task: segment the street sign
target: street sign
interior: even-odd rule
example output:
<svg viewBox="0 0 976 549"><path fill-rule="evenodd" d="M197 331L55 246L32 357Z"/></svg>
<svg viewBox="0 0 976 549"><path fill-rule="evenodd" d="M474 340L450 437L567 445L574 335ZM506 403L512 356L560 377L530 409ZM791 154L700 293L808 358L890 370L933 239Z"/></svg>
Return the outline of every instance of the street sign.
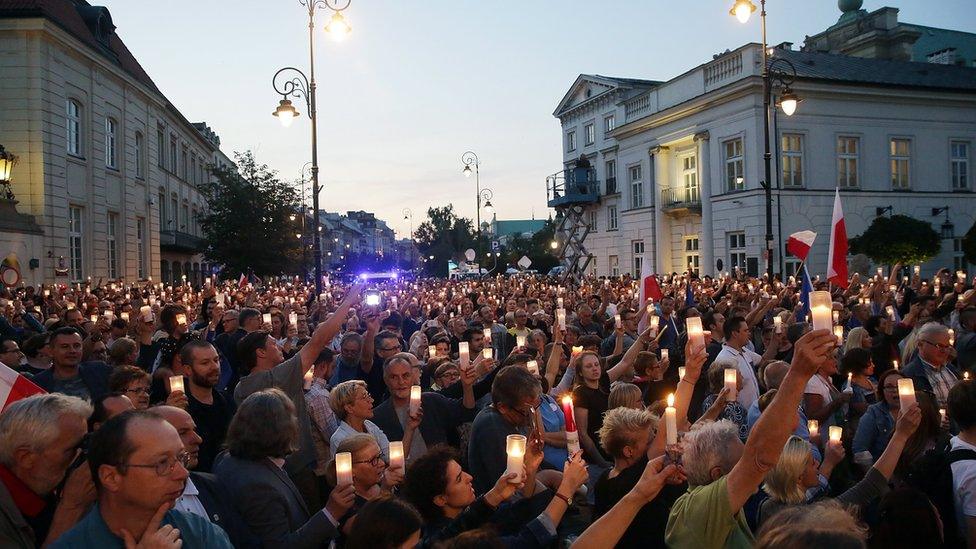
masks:
<svg viewBox="0 0 976 549"><path fill-rule="evenodd" d="M500 250L500 243L497 241L492 241L491 244L491 248L493 252L496 252Z"/></svg>
<svg viewBox="0 0 976 549"><path fill-rule="evenodd" d="M532 263L530 259L526 256L522 256L522 257L517 263L518 266L523 269L527 269L531 264Z"/></svg>

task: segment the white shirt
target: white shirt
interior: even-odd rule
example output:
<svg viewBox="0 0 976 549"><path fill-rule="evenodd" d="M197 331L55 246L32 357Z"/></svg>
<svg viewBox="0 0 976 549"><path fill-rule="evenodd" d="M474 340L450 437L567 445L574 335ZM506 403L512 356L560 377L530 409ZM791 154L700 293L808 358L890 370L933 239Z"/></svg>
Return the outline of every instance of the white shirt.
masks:
<svg viewBox="0 0 976 549"><path fill-rule="evenodd" d="M722 349L716 358L716 362L720 359L727 358L734 360L736 364L743 382L741 390L737 391L737 395L736 400L747 410L759 399L759 389L758 382L755 371L755 366L761 362L762 358L761 356L745 348L740 352L731 347L727 344L723 344Z"/></svg>
<svg viewBox="0 0 976 549"><path fill-rule="evenodd" d="M954 504L960 535L966 540L966 517L976 517L976 460L964 460L951 464L953 482ZM970 444L955 436L950 439L950 449L967 449L976 451L976 446Z"/></svg>
<svg viewBox="0 0 976 549"><path fill-rule="evenodd" d="M814 374L808 381L804 390L804 394L813 394L820 395L823 400L823 406L827 406L833 401L832 392L828 381L818 374ZM835 425L834 418L835 414L831 414L820 423L821 432L831 425Z"/></svg>
<svg viewBox="0 0 976 549"><path fill-rule="evenodd" d="M211 520L205 508L199 498L199 492L193 483L191 478L187 477L186 484L183 493L177 499L174 506L175 509L181 511L197 515L204 518L210 523Z"/></svg>
<svg viewBox="0 0 976 549"><path fill-rule="evenodd" d="M334 458L340 443L345 439L355 434L361 434L344 421L341 421L338 427L330 439L330 449L331 457ZM370 421L365 419L364 424L367 433L373 435L384 456L389 456L389 441L387 437L380 428Z"/></svg>

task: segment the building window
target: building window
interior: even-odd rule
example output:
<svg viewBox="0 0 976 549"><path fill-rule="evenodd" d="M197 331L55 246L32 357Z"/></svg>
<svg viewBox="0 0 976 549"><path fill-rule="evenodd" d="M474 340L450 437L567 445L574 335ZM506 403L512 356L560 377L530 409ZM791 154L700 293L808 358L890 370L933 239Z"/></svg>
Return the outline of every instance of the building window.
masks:
<svg viewBox="0 0 976 549"><path fill-rule="evenodd" d="M571 152L576 150L576 135L575 131L567 132L566 139L566 143L567 151Z"/></svg>
<svg viewBox="0 0 976 549"><path fill-rule="evenodd" d="M629 167L629 176L631 187L631 208L638 208L643 206L643 193L642 170L642 166L639 165Z"/></svg>
<svg viewBox="0 0 976 549"><path fill-rule="evenodd" d="M726 187L728 191L736 191L745 189L744 181L743 162L743 147L741 138L736 138L723 143L723 148L725 161Z"/></svg>
<svg viewBox="0 0 976 549"><path fill-rule="evenodd" d="M138 276L139 279L146 279L145 264L145 238L146 226L145 219L139 216L136 220L136 232L137 254Z"/></svg>
<svg viewBox="0 0 976 549"><path fill-rule="evenodd" d="M203 158L201 158L198 167L198 180L200 184L206 183L205 174L205 168Z"/></svg>
<svg viewBox="0 0 976 549"><path fill-rule="evenodd" d="M615 277L619 276L619 263L618 256L614 255L610 255L608 259L609 275Z"/></svg>
<svg viewBox="0 0 976 549"><path fill-rule="evenodd" d="M169 212L169 216L168 221L169 225L169 229L174 231L178 230L179 224L178 214L179 212L179 202L177 196L173 195L170 202L171 208Z"/></svg>
<svg viewBox="0 0 976 549"><path fill-rule="evenodd" d="M83 278L83 231L82 218L83 211L81 207L71 206L69 208L68 240L69 254L69 273L72 281L80 282Z"/></svg>
<svg viewBox="0 0 976 549"><path fill-rule="evenodd" d="M195 186L198 182L197 175L197 158L194 153L191 157L191 168L190 172L191 174L192 182Z"/></svg>
<svg viewBox="0 0 976 549"><path fill-rule="evenodd" d="M170 162L169 169L172 174L177 174L178 166L178 142L176 134L171 134L170 139Z"/></svg>
<svg viewBox="0 0 976 549"><path fill-rule="evenodd" d="M644 240L638 240L636 241L632 241L633 259L633 276L639 278L642 271L642 265L644 250Z"/></svg>
<svg viewBox="0 0 976 549"><path fill-rule="evenodd" d="M608 215L607 216L608 224L607 231L613 231L617 230L618 226L617 213L617 206L612 205L607 208Z"/></svg>
<svg viewBox="0 0 976 549"><path fill-rule="evenodd" d="M184 181L188 181L188 150L186 146L182 147L181 160L181 176Z"/></svg>
<svg viewBox="0 0 976 549"><path fill-rule="evenodd" d="M970 146L969 142L961 141L952 141L950 144L950 168L953 190L967 190L970 188L969 183L969 154Z"/></svg>
<svg viewBox="0 0 976 549"><path fill-rule="evenodd" d="M107 220L107 245L108 275L110 279L118 279L118 256L117 239L119 215L116 213L108 213Z"/></svg>
<svg viewBox="0 0 976 549"><path fill-rule="evenodd" d="M850 188L858 186L859 143L859 137L842 136L838 138L837 146L838 162L838 186Z"/></svg>
<svg viewBox="0 0 976 549"><path fill-rule="evenodd" d="M699 273L700 264L699 245L699 237L685 237L685 264L688 271L697 274Z"/></svg>
<svg viewBox="0 0 976 549"><path fill-rule="evenodd" d="M144 178L145 141L144 137L140 132L136 132L135 135L135 176L138 178Z"/></svg>
<svg viewBox="0 0 976 549"><path fill-rule="evenodd" d="M967 270L967 263L966 263L963 245L963 238L953 238L953 267L954 271L963 271Z"/></svg>
<svg viewBox="0 0 976 549"><path fill-rule="evenodd" d="M910 149L911 143L909 139L901 138L892 138L890 141L890 155L891 185L893 189L906 189L910 188Z"/></svg>
<svg viewBox="0 0 976 549"><path fill-rule="evenodd" d="M66 125L67 129L66 142L67 153L76 156L83 156L82 143L82 110L80 105L77 101L69 99L66 104Z"/></svg>
<svg viewBox="0 0 976 549"><path fill-rule="evenodd" d="M610 160L605 162L606 182L606 194L614 194L618 192L616 184L616 160Z"/></svg>
<svg viewBox="0 0 976 549"><path fill-rule="evenodd" d="M803 187L803 135L799 134L783 134L781 140L781 148L782 156L781 160L782 170L781 179L784 187Z"/></svg>
<svg viewBox="0 0 976 549"><path fill-rule="evenodd" d="M697 174L697 158L695 154L691 154L682 157L681 162L682 182L685 195L686 202L696 202L700 201Z"/></svg>
<svg viewBox="0 0 976 549"><path fill-rule="evenodd" d="M615 117L613 114L608 116L604 117L605 134L609 134L611 132L615 129Z"/></svg>
<svg viewBox="0 0 976 549"><path fill-rule="evenodd" d="M109 168L117 169L118 165L117 160L117 134L118 124L113 118L106 118L105 125L105 165Z"/></svg>
<svg viewBox="0 0 976 549"><path fill-rule="evenodd" d="M595 129L593 123L584 125L585 146L593 145L595 141Z"/></svg>
<svg viewBox="0 0 976 549"><path fill-rule="evenodd" d="M785 259L784 265L785 275L794 277L798 274L801 263L800 259L795 258L791 259Z"/></svg>
<svg viewBox="0 0 976 549"><path fill-rule="evenodd" d="M165 168L165 143L164 130L161 128L157 128L157 166L160 168Z"/></svg>
<svg viewBox="0 0 976 549"><path fill-rule="evenodd" d="M734 272L736 268L745 271L746 267L746 244L744 232L728 233L729 249L729 268L730 272Z"/></svg>
<svg viewBox="0 0 976 549"><path fill-rule="evenodd" d="M190 223L189 218L189 207L185 202L182 206L181 215L182 213L180 231L188 232Z"/></svg>
<svg viewBox="0 0 976 549"><path fill-rule="evenodd" d="M597 210L594 209L587 212L587 224L588 228L591 232L595 232L597 229Z"/></svg>

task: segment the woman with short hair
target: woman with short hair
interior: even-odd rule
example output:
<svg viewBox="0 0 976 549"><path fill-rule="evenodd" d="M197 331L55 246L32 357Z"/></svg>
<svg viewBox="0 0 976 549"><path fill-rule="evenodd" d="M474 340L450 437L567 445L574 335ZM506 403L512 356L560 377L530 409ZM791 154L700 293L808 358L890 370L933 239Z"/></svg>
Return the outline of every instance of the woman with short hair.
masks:
<svg viewBox="0 0 976 549"><path fill-rule="evenodd" d="M345 439L358 433L364 433L372 435L384 455L388 455L389 443L388 438L379 427L369 420L373 415L373 399L367 389L366 383L361 380L349 380L336 385L330 393L330 405L339 421L339 425L330 439L329 445L333 459L340 443Z"/></svg>

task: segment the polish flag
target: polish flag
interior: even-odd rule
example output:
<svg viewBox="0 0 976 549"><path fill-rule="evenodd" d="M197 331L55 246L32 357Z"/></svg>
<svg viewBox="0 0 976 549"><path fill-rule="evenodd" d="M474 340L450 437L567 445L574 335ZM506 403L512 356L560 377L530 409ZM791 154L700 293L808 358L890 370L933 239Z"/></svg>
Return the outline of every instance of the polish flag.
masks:
<svg viewBox="0 0 976 549"><path fill-rule="evenodd" d="M651 269L651 259L649 255L645 254L642 261L640 291L640 303L642 307L646 307L648 299L654 299L655 302L659 302L663 298L663 294L658 283L656 276ZM641 332L646 329L648 319L646 312L641 318L638 327L638 331Z"/></svg>
<svg viewBox="0 0 976 549"><path fill-rule="evenodd" d="M845 222L838 189L836 189L833 209L831 233L829 247L827 271L827 277L828 281L847 290L849 285L847 260L848 244Z"/></svg>
<svg viewBox="0 0 976 549"><path fill-rule="evenodd" d="M14 402L36 394L45 394L45 391L26 378L4 364L0 363L0 402L2 405L1 412Z"/></svg>
<svg viewBox="0 0 976 549"><path fill-rule="evenodd" d="M787 251L805 262L812 246L816 238L817 233L807 230L796 232L790 235L787 241L786 246Z"/></svg>
<svg viewBox="0 0 976 549"><path fill-rule="evenodd" d="M239 279L238 284L239 288L245 288L247 285L247 279L246 274L242 273Z"/></svg>

